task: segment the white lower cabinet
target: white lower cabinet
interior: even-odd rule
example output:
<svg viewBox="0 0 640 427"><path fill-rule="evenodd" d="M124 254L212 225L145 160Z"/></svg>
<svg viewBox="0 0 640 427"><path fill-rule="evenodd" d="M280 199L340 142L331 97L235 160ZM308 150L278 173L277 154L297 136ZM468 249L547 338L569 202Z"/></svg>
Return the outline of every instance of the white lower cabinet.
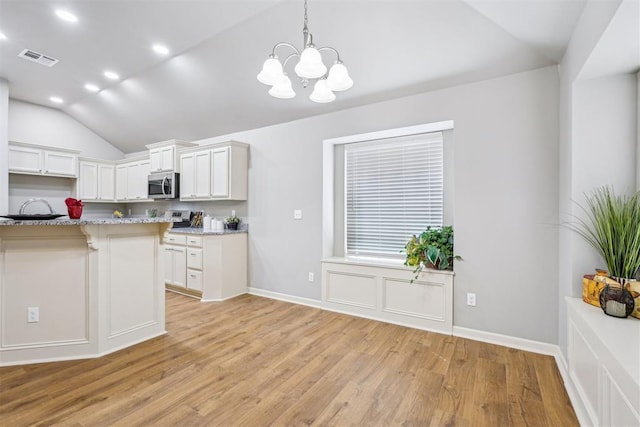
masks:
<svg viewBox="0 0 640 427"><path fill-rule="evenodd" d="M200 298L204 301L221 301L247 292L247 233L210 234L206 235L183 234L179 233L169 233L165 241L166 247L166 286L169 290ZM183 264L176 261L178 255L185 260ZM179 247L185 253L176 251ZM184 278L182 282L175 277Z"/></svg>

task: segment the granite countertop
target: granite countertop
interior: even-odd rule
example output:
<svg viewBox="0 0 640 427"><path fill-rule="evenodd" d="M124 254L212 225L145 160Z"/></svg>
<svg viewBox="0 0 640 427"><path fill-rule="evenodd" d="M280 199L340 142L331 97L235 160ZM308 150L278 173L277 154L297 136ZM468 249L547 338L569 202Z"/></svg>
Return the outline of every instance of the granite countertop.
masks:
<svg viewBox="0 0 640 427"><path fill-rule="evenodd" d="M144 224L165 223L178 222L179 220L171 218L157 217L158 218L137 217L123 218L101 217L88 217L74 220L67 217L63 218L50 220L0 220L0 226L52 226L75 225L109 225L132 224Z"/></svg>

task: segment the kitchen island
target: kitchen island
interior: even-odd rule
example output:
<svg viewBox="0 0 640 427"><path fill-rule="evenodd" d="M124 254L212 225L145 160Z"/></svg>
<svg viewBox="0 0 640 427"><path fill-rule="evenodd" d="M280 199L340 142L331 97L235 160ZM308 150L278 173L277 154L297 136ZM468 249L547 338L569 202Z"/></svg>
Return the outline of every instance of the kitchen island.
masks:
<svg viewBox="0 0 640 427"><path fill-rule="evenodd" d="M162 218L88 218L78 220L62 219L39 221L0 221L0 366L95 357L104 355L165 333L164 280L163 248L165 237L175 220Z"/></svg>

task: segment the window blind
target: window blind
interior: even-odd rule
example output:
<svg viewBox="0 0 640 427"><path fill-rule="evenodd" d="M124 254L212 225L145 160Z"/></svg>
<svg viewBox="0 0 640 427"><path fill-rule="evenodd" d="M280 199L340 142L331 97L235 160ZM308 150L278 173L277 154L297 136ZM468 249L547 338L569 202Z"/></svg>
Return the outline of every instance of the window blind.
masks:
<svg viewBox="0 0 640 427"><path fill-rule="evenodd" d="M362 142L345 145L345 194L346 254L366 254L388 256L401 256L404 246L411 235L421 233L428 226L443 226L443 140L441 131L433 133L393 138L380 141Z"/></svg>

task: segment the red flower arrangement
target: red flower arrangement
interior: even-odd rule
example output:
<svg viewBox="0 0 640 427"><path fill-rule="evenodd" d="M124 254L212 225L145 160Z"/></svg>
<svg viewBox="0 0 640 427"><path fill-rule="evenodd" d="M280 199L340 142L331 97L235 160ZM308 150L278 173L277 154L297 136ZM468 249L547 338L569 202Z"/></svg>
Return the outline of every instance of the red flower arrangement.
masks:
<svg viewBox="0 0 640 427"><path fill-rule="evenodd" d="M80 219L82 212L84 206L82 201L74 198L65 198L65 203L67 206L70 219Z"/></svg>

